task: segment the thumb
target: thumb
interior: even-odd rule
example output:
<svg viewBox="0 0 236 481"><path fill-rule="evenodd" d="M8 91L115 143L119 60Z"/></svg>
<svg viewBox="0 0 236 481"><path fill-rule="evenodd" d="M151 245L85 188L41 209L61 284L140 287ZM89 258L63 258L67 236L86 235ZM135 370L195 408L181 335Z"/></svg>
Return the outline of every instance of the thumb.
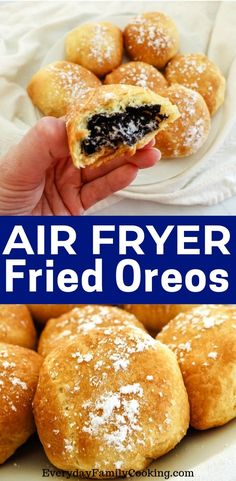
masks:
<svg viewBox="0 0 236 481"><path fill-rule="evenodd" d="M1 177L10 183L19 186L35 187L41 182L45 175L46 170L57 161L70 155L68 145L65 121L63 119L59 119L52 117L45 117L38 121L36 125L30 129L20 142L10 150L6 156L1 162Z"/></svg>

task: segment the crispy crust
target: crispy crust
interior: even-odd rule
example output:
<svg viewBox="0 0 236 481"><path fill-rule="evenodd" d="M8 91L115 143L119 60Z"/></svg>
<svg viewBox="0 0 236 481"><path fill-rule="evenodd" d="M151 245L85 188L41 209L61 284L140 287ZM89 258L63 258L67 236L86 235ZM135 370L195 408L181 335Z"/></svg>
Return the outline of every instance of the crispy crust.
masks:
<svg viewBox="0 0 236 481"><path fill-rule="evenodd" d="M8 344L0 343L0 415L0 464L6 461L15 451L18 447L24 443L35 430L35 428L32 411L32 403L38 379L39 369L41 365L42 359L38 354L31 350Z"/></svg>
<svg viewBox="0 0 236 481"><path fill-rule="evenodd" d="M156 138L156 146L161 152L163 158L179 158L194 154L201 148L207 139L210 131L211 124L211 120L208 108L202 96L197 92L187 88L179 84L174 84L162 91L162 95L169 98L170 101L177 106L180 113L180 117L174 123L169 125L168 128L163 131L157 133Z"/></svg>
<svg viewBox="0 0 236 481"><path fill-rule="evenodd" d="M159 331L173 318L180 313L190 310L195 305L179 304L170 304L144 304L146 305L138 304L127 304L122 307L130 313L134 314L141 323L150 331L155 334Z"/></svg>
<svg viewBox="0 0 236 481"><path fill-rule="evenodd" d="M160 130L179 117L178 109L170 103L170 101L158 95L150 90L135 86L121 85L104 85L96 89L92 90L81 96L79 104L75 105L68 116L67 127L68 138L71 155L75 166L79 168L91 165L97 166L104 163L126 154L131 156L135 154L136 150L143 147L147 144L155 137L157 130L145 136L133 146L129 146L123 144L115 150L108 147L103 147L100 151L88 156L81 151L81 141L88 136L87 124L88 119L95 114L104 113L108 115L117 112L123 112L127 106L157 105L161 105L161 114L168 114L168 119L161 122L159 126Z"/></svg>
<svg viewBox="0 0 236 481"><path fill-rule="evenodd" d="M178 83L183 85L200 93L203 97L208 107L210 114L213 115L217 111L224 101L226 81L217 65L214 64L206 55L199 53L184 55L176 55L168 64L165 71L165 75L169 83Z"/></svg>
<svg viewBox="0 0 236 481"><path fill-rule="evenodd" d="M44 325L50 318L54 317L58 317L76 307L80 307L84 305L78 304L80 305L70 304L29 304L28 307L34 319L39 323Z"/></svg>
<svg viewBox="0 0 236 481"><path fill-rule="evenodd" d="M76 308L57 318L50 319L40 337L38 348L38 352L44 357L49 354L50 351L58 347L59 343L62 344L68 340L73 341L80 333L85 333L98 328L118 328L121 326L135 326L144 330L143 325L137 320L135 316L119 308L110 306L88 305L80 308Z"/></svg>
<svg viewBox="0 0 236 481"><path fill-rule="evenodd" d="M57 61L39 70L32 78L27 88L27 91L34 105L45 115L60 117L66 115L70 105L75 99L80 97L81 93L90 88L95 88L101 84L100 80L91 72L79 65L65 61Z"/></svg>
<svg viewBox="0 0 236 481"><path fill-rule="evenodd" d="M111 329L102 329L79 336L77 340L52 351L46 358L41 369L38 387L34 401L34 413L39 436L49 460L60 469L70 470L79 469L84 470L96 468L103 470L128 469L138 470L144 468L154 459L173 449L186 433L189 421L189 406L186 392L176 358L168 348L152 339L148 334L136 327L124 327L122 335ZM101 477L96 472L94 477Z"/></svg>
<svg viewBox="0 0 236 481"><path fill-rule="evenodd" d="M144 62L129 62L122 65L109 74L105 77L104 84L110 85L111 84L121 84L134 85L142 87L147 88L157 93L160 93L160 89L162 89L168 86L168 83L164 76L156 68L149 64Z"/></svg>
<svg viewBox="0 0 236 481"><path fill-rule="evenodd" d="M36 332L29 310L25 305L16 304L8 305L0 304L0 342L17 345L31 349L35 347L36 341Z"/></svg>
<svg viewBox="0 0 236 481"><path fill-rule="evenodd" d="M80 64L90 70L97 75L102 77L120 65L122 61L123 47L123 37L122 33L118 27L109 22L97 22L84 24L68 33L65 45L67 60Z"/></svg>
<svg viewBox="0 0 236 481"><path fill-rule="evenodd" d="M175 352L182 372L190 403L191 417L191 425L197 429L207 429L225 424L236 416L236 309L223 306L199 306L186 313L180 314L167 325L156 338L166 344Z"/></svg>
<svg viewBox="0 0 236 481"><path fill-rule="evenodd" d="M171 18L163 13L157 12L143 13L137 17L126 26L124 33L125 45L127 53L132 60L143 61L156 67L162 69L173 56L178 52L179 46L179 35L175 24Z"/></svg>

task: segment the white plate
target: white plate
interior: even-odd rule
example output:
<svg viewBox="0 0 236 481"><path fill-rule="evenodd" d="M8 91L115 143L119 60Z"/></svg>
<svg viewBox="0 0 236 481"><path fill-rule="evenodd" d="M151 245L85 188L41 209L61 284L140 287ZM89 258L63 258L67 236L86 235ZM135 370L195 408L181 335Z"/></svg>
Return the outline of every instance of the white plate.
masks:
<svg viewBox="0 0 236 481"><path fill-rule="evenodd" d="M152 168L141 170L132 185L143 186L151 184L158 184L167 181L176 177L193 167L197 163L199 162L208 150L214 141L218 133L218 126L220 122L220 112L213 118L211 131L207 141L201 149L196 154L180 159L161 160ZM42 67L50 63L58 60L62 60L65 58L64 43L65 37L59 39L51 48L48 52L42 63ZM123 29L132 17L125 15L123 16L110 16L105 19L111 21L122 29ZM182 33L182 43L188 45L188 49L190 52L192 46L192 51L196 50L193 45L195 41L195 36L189 38L185 32ZM40 116L39 111L36 116ZM75 27L78 25L75 22Z"/></svg>
<svg viewBox="0 0 236 481"><path fill-rule="evenodd" d="M180 479L198 481L235 481L235 470L236 434L236 420L222 427L206 431L193 431L187 435L175 449L152 464L150 468L165 472L170 471L193 471L195 477L185 476L181 476L171 479ZM1 467L1 474L0 476L2 481L42 481L42 477L43 469L47 468L55 470L47 459L36 436L28 441L25 445L18 450L16 454ZM134 477L136 481L147 479L143 477ZM157 479L168 479L163 476ZM54 479L58 479L55 474ZM44 479L53 479L49 477Z"/></svg>

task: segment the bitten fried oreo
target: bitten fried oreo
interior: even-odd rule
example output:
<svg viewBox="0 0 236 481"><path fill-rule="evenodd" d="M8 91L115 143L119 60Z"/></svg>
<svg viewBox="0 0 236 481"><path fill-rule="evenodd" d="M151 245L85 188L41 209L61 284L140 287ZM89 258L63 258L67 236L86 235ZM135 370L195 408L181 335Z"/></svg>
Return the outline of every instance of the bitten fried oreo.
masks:
<svg viewBox="0 0 236 481"><path fill-rule="evenodd" d="M179 35L175 23L170 17L163 13L159 12L147 12L139 15L130 22L126 27L124 31L125 46L127 53L132 60L143 61L156 67L162 69L173 56L178 52L179 46Z"/></svg>
<svg viewBox="0 0 236 481"><path fill-rule="evenodd" d="M36 388L42 359L38 354L31 350L19 346L2 343L0 343L0 464L6 461L16 450L20 446L32 435L35 430L32 408L32 403Z"/></svg>
<svg viewBox="0 0 236 481"><path fill-rule="evenodd" d="M121 333L116 329L100 329L82 334L74 341L68 341L62 346L52 351L44 360L34 401L34 413L39 436L49 460L57 467L64 470L94 470L93 478L107 477L104 471L115 471L108 477L117 477L117 469L130 470L139 470L145 468L154 459L174 448L185 435L189 422L189 404L181 373L175 356L167 347L153 339L139 328L126 326Z"/></svg>
<svg viewBox="0 0 236 481"><path fill-rule="evenodd" d="M222 425L236 417L236 306L229 308L225 306L215 305L211 306L201 305L177 316L158 334L157 339L166 344L173 350L177 357L182 372L190 403L191 424L194 428L203 430Z"/></svg>
<svg viewBox="0 0 236 481"><path fill-rule="evenodd" d="M118 27L109 22L95 22L82 25L68 33L66 40L66 56L67 60L80 64L90 70L95 74L102 77L120 65L122 61L123 45L123 38L122 33Z"/></svg>
<svg viewBox="0 0 236 481"><path fill-rule="evenodd" d="M125 154L134 155L137 149L143 147L153 139L157 132L179 117L178 108L172 105L170 101L156 94L150 90L135 86L121 85L104 85L96 89L92 90L84 94L68 115L67 128L69 145L72 158L76 167L84 167L88 165L98 165Z"/></svg>
<svg viewBox="0 0 236 481"><path fill-rule="evenodd" d="M121 84L134 85L149 89L155 91L156 93L160 93L160 89L162 89L168 86L168 84L164 76L156 68L149 64L144 62L129 62L122 65L106 76L104 82L106 84Z"/></svg>
<svg viewBox="0 0 236 481"><path fill-rule="evenodd" d="M58 345L68 340L75 340L79 334L89 332L92 330L106 327L109 328L113 328L129 326L135 326L144 329L143 325L137 320L135 316L119 308L110 306L92 305L88 305L80 308L75 308L59 317L49 320L40 337L38 348L38 352L44 357L52 350L58 347Z"/></svg>
<svg viewBox="0 0 236 481"><path fill-rule="evenodd" d="M100 85L101 83L95 75L87 69L73 63L65 61L59 61L52 63L38 71L32 78L27 88L28 93L34 105L45 115L49 115L58 117L65 116L71 103L80 97L81 93L90 88L94 88Z"/></svg>
<svg viewBox="0 0 236 481"><path fill-rule="evenodd" d="M225 89L225 79L217 65L212 62L206 55L199 53L193 53L195 54L181 55L176 55L168 64L165 73L167 79L169 83L178 83L183 85L186 87L194 90L201 94L207 104L210 114L212 115L217 111L224 101Z"/></svg>
<svg viewBox="0 0 236 481"><path fill-rule="evenodd" d="M194 154L203 146L209 135L211 124L211 120L208 108L202 96L197 92L178 84L174 84L162 91L162 95L165 96L178 107L180 117L172 124L162 131L157 133L156 138L156 146L161 152L163 158L176 158L183 157Z"/></svg>

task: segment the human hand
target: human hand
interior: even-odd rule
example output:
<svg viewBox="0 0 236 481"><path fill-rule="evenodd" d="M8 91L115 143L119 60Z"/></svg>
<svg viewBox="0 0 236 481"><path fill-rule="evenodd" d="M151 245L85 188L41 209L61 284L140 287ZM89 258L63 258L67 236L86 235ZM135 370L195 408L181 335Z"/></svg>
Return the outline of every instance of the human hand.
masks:
<svg viewBox="0 0 236 481"><path fill-rule="evenodd" d="M12 148L0 161L0 215L79 215L99 201L129 185L135 178L139 169L150 167L160 158L160 152L152 148L154 141L131 157L125 156L95 168L88 167L83 169L76 169L72 163L68 145L65 121L51 117L45 117L38 122L24 137L19 144Z"/></svg>

